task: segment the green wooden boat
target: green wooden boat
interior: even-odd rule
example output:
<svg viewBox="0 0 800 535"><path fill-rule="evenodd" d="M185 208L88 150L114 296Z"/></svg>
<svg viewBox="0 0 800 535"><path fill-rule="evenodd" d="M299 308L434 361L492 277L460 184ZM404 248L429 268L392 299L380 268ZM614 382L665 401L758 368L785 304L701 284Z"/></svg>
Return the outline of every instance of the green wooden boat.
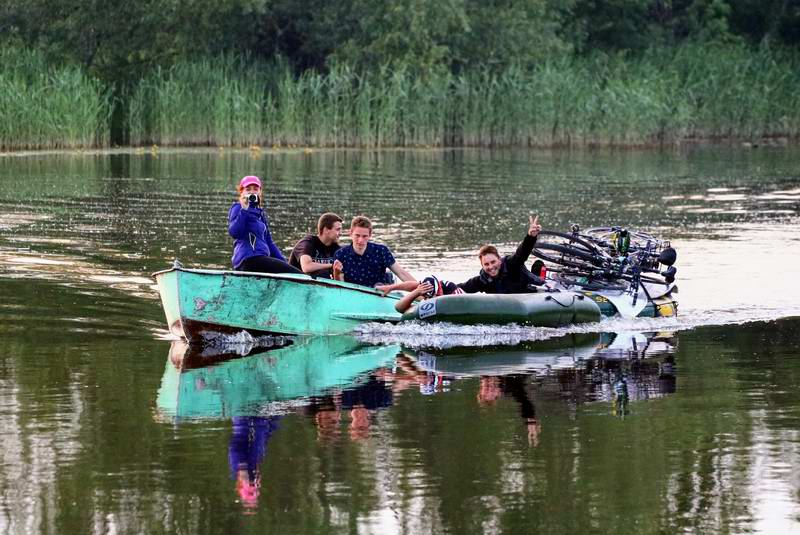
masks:
<svg viewBox="0 0 800 535"><path fill-rule="evenodd" d="M232 271L174 268L154 273L170 332L189 340L201 339L204 333L235 333L244 330L253 334L306 335L340 334L350 332L360 323L372 321L398 322L401 316L394 307L399 297L394 295L384 297L382 293L363 286L325 279L315 279L306 275L284 274L268 274Z"/></svg>
<svg viewBox="0 0 800 535"><path fill-rule="evenodd" d="M173 343L158 393L156 403L159 419L202 419L277 414L307 403L309 397L324 395L336 390L352 386L372 370L393 365L401 346L395 345L367 345L350 336L300 337L281 347L256 350L244 358L234 353L221 353L216 356L205 354L199 347L178 341ZM210 360L217 362L214 366L195 367L199 362ZM230 360L220 362L226 355Z"/></svg>

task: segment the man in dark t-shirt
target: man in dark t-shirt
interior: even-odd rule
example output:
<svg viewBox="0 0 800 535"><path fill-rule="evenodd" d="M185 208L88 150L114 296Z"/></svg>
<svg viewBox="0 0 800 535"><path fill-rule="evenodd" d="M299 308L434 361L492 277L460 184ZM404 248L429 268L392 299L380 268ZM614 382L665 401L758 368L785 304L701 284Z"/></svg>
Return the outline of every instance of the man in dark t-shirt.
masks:
<svg viewBox="0 0 800 535"><path fill-rule="evenodd" d="M317 226L318 235L309 235L297 242L290 255L289 260L290 265L300 269L305 273L317 278L331 278L331 269L336 251L340 249L339 240L342 228L342 220L338 215L331 213L325 213L319 218Z"/></svg>

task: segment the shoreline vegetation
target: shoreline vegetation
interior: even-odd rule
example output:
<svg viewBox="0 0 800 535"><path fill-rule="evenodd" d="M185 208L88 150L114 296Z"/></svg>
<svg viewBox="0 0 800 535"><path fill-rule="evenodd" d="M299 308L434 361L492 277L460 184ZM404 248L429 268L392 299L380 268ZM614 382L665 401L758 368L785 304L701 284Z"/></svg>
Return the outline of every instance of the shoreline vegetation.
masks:
<svg viewBox="0 0 800 535"><path fill-rule="evenodd" d="M112 147L112 122L116 116L124 146L137 147L389 148L532 147L544 148L639 147L672 147L701 140L760 145L797 143L800 135L800 55L792 49L730 45L722 46L682 45L677 47L650 49L636 56L599 54L545 60L527 68L514 65L497 72L474 70L455 74L444 69L421 73L398 65L360 73L346 66L335 66L323 74L308 69L298 76L287 62L255 60L243 55L221 55L154 69L123 92L106 85L77 65L49 64L38 51L7 47L0 49L0 151L103 149Z"/></svg>

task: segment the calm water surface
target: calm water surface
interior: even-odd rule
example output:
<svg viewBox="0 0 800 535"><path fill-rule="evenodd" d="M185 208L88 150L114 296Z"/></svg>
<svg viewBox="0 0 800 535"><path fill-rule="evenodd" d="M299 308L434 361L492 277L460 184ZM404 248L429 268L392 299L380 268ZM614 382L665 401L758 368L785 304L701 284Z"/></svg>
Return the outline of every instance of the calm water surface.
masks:
<svg viewBox="0 0 800 535"><path fill-rule="evenodd" d="M0 533L264 532L549 533L800 532L800 297L796 282L800 270L800 151L706 148L670 153L605 153L452 151L316 152L309 154L209 152L0 156ZM353 336L300 339L234 337L218 342L213 359L166 337L162 312L149 275L179 258L186 266L228 267L231 245L225 221L237 179L246 173L265 176L274 235L285 250L312 228L321 211L373 217L377 235L416 276L434 273L459 281L477 272L476 248L490 241L509 253L526 230L527 213L538 213L547 229L621 223L670 238L678 250L679 318L606 322L564 329L368 325Z"/></svg>

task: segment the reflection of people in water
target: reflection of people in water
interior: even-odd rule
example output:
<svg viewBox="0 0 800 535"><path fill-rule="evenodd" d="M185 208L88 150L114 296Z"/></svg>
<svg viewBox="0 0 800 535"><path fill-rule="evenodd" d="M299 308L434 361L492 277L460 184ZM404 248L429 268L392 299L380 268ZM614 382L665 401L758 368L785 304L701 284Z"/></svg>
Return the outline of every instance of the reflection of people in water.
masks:
<svg viewBox="0 0 800 535"><path fill-rule="evenodd" d="M432 362L435 362L435 356L423 351L419 351L415 359L401 352L397 356L395 361L397 373L394 374L393 378L394 392L400 392L412 384L418 385L420 393L427 395L449 391L449 381L446 376L429 371L433 366ZM426 363L427 360L431 361Z"/></svg>
<svg viewBox="0 0 800 535"><path fill-rule="evenodd" d="M520 415L524 421L526 426L529 445L533 447L538 446L541 426L536 416L535 408L527 392L525 382L526 376L520 375L511 375L507 376L481 376L479 389L477 397L478 403L483 406L492 405L503 396L511 397L520 405Z"/></svg>
<svg viewBox="0 0 800 535"><path fill-rule="evenodd" d="M308 407L307 412L308 416L313 416L317 431L317 438L321 441L331 441L339 437L339 426L341 419L340 401L338 394L334 395L313 397L311 403Z"/></svg>
<svg viewBox="0 0 800 535"><path fill-rule="evenodd" d="M370 435L370 430L374 417L378 410L392 405L395 395L412 386L417 386L422 394L429 394L446 391L447 383L442 376L433 374L419 368L414 359L401 352L397 355L394 370L383 368L373 370L365 382L329 395L313 397L306 410L306 415L313 418L317 429L318 439L322 441L332 441L340 437L340 428L343 417L348 423L348 435L353 440L367 439Z"/></svg>
<svg viewBox="0 0 800 535"><path fill-rule="evenodd" d="M351 440L361 440L369 437L369 431L372 421L372 414L381 408L391 406L393 399L393 394L387 383L387 378L393 374L388 370L381 369L373 371L365 383L325 396L318 396L312 399L312 403L308 406L307 415L313 416L317 429L318 439L322 441L331 441L337 439L340 434L340 426L343 414L349 416L348 430Z"/></svg>
<svg viewBox="0 0 800 535"><path fill-rule="evenodd" d="M392 391L388 387L384 376L373 374L365 383L351 389L341 391L341 409L350 411L350 418L349 433L352 440L362 440L368 438L372 415L379 409L391 406L393 401Z"/></svg>
<svg viewBox="0 0 800 535"><path fill-rule="evenodd" d="M236 488L242 503L247 509L252 509L257 506L261 485L260 465L265 456L267 443L271 435L277 428L278 417L234 417L232 434L229 444L229 462L232 478L236 480Z"/></svg>
<svg viewBox="0 0 800 535"><path fill-rule="evenodd" d="M333 440L339 438L342 415L348 421L348 435L353 440L362 440L368 438L374 417L378 410L393 405L394 396L410 386L417 386L423 394L443 391L446 387L446 383L441 377L420 369L412 358L402 352L397 355L394 371L383 367L373 371L365 382L331 395L314 397L307 409L307 416L313 416L317 428L318 438L325 441Z"/></svg>

